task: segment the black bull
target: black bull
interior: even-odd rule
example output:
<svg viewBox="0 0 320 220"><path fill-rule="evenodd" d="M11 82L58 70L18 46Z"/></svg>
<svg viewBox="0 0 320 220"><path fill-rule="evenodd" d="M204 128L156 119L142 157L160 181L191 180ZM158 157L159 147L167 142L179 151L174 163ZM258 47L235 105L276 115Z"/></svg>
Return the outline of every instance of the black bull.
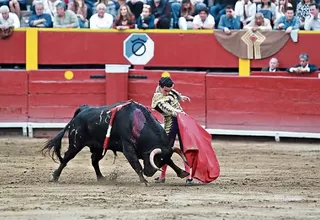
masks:
<svg viewBox="0 0 320 220"><path fill-rule="evenodd" d="M169 148L168 137L163 128L147 108L137 103L132 102L121 109L117 112L112 125L110 140L108 144L108 150L112 150L116 154L117 151L122 152L132 167L138 175L141 182L147 185L147 181L143 176L143 174L149 177L153 176L158 169L167 163L176 173L178 177L183 178L189 174L178 167L171 159L172 154L176 152L184 159L178 148ZM104 179L99 167L99 162L103 157L103 146L108 128L108 122L111 116L107 112L114 107L124 103L124 102L102 107L90 107L86 105L79 107L74 114L73 118L59 134L55 137L46 142L42 149L43 154L50 153L53 160L55 155L60 159L60 166L53 173L51 181L58 181L62 171L69 161L73 158L86 146L90 147L92 163L98 180ZM61 155L61 143L64 133L69 129L69 146L63 157ZM143 169L138 159L143 159L144 168Z"/></svg>

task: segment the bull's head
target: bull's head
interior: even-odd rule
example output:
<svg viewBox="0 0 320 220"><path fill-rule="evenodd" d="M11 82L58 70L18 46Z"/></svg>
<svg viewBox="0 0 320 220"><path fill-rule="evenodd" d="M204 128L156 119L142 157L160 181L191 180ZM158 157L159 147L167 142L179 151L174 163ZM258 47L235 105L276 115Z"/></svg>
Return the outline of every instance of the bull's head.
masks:
<svg viewBox="0 0 320 220"><path fill-rule="evenodd" d="M144 163L144 175L145 175L149 177L153 176L158 170L161 170L161 167L169 162L171 158L173 153L177 153L183 160L186 164L187 162L186 158L180 149L176 147L171 148L173 149L166 149L156 148L152 150L149 156L149 158L145 158Z"/></svg>

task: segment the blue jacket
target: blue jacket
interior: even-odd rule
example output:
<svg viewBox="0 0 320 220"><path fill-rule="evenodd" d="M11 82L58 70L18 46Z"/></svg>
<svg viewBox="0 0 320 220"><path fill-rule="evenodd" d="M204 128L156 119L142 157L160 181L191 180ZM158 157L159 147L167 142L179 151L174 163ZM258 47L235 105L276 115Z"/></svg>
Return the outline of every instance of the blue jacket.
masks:
<svg viewBox="0 0 320 220"><path fill-rule="evenodd" d="M225 15L222 15L220 18L220 20L218 25L218 29L222 30L226 27L231 30L239 30L241 26L240 25L240 20L238 18L234 18L234 17L230 19Z"/></svg>
<svg viewBox="0 0 320 220"><path fill-rule="evenodd" d="M144 18L143 22L141 16L139 16L136 22L137 24L138 29L154 29L155 27L154 22L155 18L154 15L150 15L149 17L145 18ZM148 26L147 28L143 27L142 28L143 23L147 24Z"/></svg>
<svg viewBox="0 0 320 220"><path fill-rule="evenodd" d="M282 18L281 16L275 24L273 28L278 30L278 25L282 23L284 24L284 27L280 30L285 30L289 27L292 26L292 29L295 30L300 28L300 23L299 19L295 16L293 17L291 21L288 21L286 18L286 16L282 16Z"/></svg>
<svg viewBox="0 0 320 220"><path fill-rule="evenodd" d="M45 14L45 13L39 16L35 14L30 16L29 21L29 26L32 27L37 27L32 23L36 20L43 19L47 20L43 23L45 28L48 28L53 26L53 23L50 15L49 14Z"/></svg>

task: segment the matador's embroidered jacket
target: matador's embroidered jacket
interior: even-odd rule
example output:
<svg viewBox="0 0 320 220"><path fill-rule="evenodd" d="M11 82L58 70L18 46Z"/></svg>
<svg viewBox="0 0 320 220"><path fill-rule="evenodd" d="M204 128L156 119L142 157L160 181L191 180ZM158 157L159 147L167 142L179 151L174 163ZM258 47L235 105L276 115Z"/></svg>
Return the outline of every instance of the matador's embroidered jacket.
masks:
<svg viewBox="0 0 320 220"><path fill-rule="evenodd" d="M181 94L175 90L171 90L168 95L163 95L160 90L160 87L158 86L153 96L152 101L151 107L156 110L164 116L165 129L168 134L170 130L173 122L172 117L176 117L178 112L183 112L183 110L179 102L181 99Z"/></svg>

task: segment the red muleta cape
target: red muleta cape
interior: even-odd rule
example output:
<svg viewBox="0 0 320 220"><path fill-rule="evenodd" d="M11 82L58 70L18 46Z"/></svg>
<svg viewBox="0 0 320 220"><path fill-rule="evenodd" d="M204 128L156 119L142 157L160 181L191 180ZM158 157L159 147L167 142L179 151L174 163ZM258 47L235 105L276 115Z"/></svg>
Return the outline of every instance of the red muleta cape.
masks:
<svg viewBox="0 0 320 220"><path fill-rule="evenodd" d="M220 173L220 167L215 153L211 144L212 138L210 134L203 128L190 116L182 113L178 113L177 117L179 129L181 136L183 146L183 150L188 162L192 169L192 176L196 179L203 183L209 183L215 180L219 177Z"/></svg>

